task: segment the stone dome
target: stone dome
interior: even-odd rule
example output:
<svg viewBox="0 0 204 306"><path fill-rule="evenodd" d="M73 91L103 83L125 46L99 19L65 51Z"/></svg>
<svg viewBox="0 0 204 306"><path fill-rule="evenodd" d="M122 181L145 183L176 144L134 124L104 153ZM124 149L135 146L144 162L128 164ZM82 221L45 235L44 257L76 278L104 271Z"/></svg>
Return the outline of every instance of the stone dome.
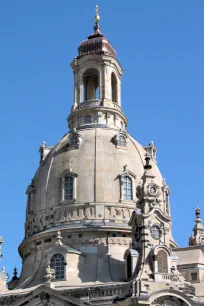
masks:
<svg viewBox="0 0 204 306"><path fill-rule="evenodd" d="M73 149L69 144L72 132L66 134L54 148L49 148L49 152L37 171L32 182L34 189L32 203L32 214L27 218L26 225L26 237L56 226L75 226L80 227L84 226L85 219L91 219L93 224L103 226L117 224L121 227L127 226L130 215L136 204L136 189L144 173L144 167L145 157L147 153L146 149L142 146L127 133L123 133L126 139L126 143L125 147L118 147L115 140L120 132L115 129L98 127L81 129L77 133L80 139L80 143L78 148ZM68 170L76 176L75 197L73 201L65 200L62 199L62 186L61 178ZM126 171L134 177L135 183L134 192L132 201L127 202L121 198L120 175ZM155 161L152 164L156 182L162 187L162 178ZM33 217L40 222L36 226L33 222ZM111 208L113 211L111 215Z"/></svg>
<svg viewBox="0 0 204 306"><path fill-rule="evenodd" d="M115 52L101 33L98 23L100 17L96 14L94 32L79 48L79 56L74 58L71 64L74 74L74 101L68 119L69 131L55 147L50 147L44 142L40 148L40 165L26 192L28 196L25 229L25 238L19 247L19 251L23 261L22 272L18 283L20 287L25 288L40 284L51 277L49 267L61 258L61 266L54 266L56 280L55 287L84 286L98 282L103 283L124 281L126 277L124 255L131 242L131 228L129 224L132 213L137 208L137 203L144 195L151 198L156 203L162 218L171 220L168 204L168 188L161 175L156 162L156 148L153 143L143 147L129 135L126 129L128 120L122 111L121 100L121 81L123 70L120 64L115 57ZM149 185L145 184L144 189L141 182L146 180L145 172L148 176Z"/></svg>
<svg viewBox="0 0 204 306"><path fill-rule="evenodd" d="M144 173L145 156L152 145L144 148L126 132L118 129L96 126L98 127L84 128L67 133L54 148L48 147L44 143L41 148L42 161L28 189L32 191L32 201L31 208L27 208L27 218L25 226L25 238L19 248L20 253L23 260L23 268L19 282L19 286L23 288L31 287L44 282L46 266L54 252L63 254L66 259L66 277L61 281L55 282L55 286L84 286L98 282L103 283L124 281L126 276L125 267L123 256L131 242L131 228L128 224L132 213L136 207L137 198L136 194L138 186ZM62 199L63 179L67 172L75 177L75 188L73 200L66 200ZM132 186L133 192L131 201L126 199L122 193L122 177L128 175L132 180ZM154 159L151 160L152 170L155 177L153 182L162 187L163 183L162 177ZM62 237L63 245L56 248L56 233L60 230ZM74 148L70 140L73 135L78 136L79 141ZM122 135L125 139L125 146L119 146L116 140Z"/></svg>

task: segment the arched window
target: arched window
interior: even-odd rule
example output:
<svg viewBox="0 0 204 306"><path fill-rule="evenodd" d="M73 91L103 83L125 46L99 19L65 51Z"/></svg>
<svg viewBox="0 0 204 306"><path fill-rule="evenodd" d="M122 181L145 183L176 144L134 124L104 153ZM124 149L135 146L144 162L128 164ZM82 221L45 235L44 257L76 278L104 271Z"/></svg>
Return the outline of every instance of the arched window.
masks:
<svg viewBox="0 0 204 306"><path fill-rule="evenodd" d="M77 146L79 142L78 135L72 135L71 140L70 142L71 146Z"/></svg>
<svg viewBox="0 0 204 306"><path fill-rule="evenodd" d="M99 94L100 96L99 89L99 74L97 70L93 68L91 68L86 71L83 76L83 84L84 88L83 89L84 97L84 101L91 100L99 99Z"/></svg>
<svg viewBox="0 0 204 306"><path fill-rule="evenodd" d="M165 194L165 200L166 208L166 212L169 216L169 197L167 191Z"/></svg>
<svg viewBox="0 0 204 306"><path fill-rule="evenodd" d="M35 191L34 181L33 179L31 185L29 185L26 191L27 197L27 214L30 214L32 211L32 205L34 193Z"/></svg>
<svg viewBox="0 0 204 306"><path fill-rule="evenodd" d="M158 273L163 273L167 274L168 272L168 257L167 253L163 250L159 250L157 254L158 271Z"/></svg>
<svg viewBox="0 0 204 306"><path fill-rule="evenodd" d="M126 146L126 140L125 136L121 135L119 135L117 141L117 145L120 146Z"/></svg>
<svg viewBox="0 0 204 306"><path fill-rule="evenodd" d="M128 176L123 176L122 181L123 179L123 196L124 200L131 200L133 199L132 186L132 179Z"/></svg>
<svg viewBox="0 0 204 306"><path fill-rule="evenodd" d="M87 117L86 115L84 119L85 123L86 124L90 124L92 122L92 118L89 114Z"/></svg>
<svg viewBox="0 0 204 306"><path fill-rule="evenodd" d="M117 94L117 81L116 77L114 73L112 73L111 76L111 91L112 95L111 99L112 97L112 102L118 103Z"/></svg>
<svg viewBox="0 0 204 306"><path fill-rule="evenodd" d="M64 276L65 272L64 274L65 267L64 256L60 254L55 254L51 259L50 266L53 270L54 268L55 274L55 279L58 280L63 280L65 275Z"/></svg>
<svg viewBox="0 0 204 306"><path fill-rule="evenodd" d="M27 210L29 214L31 212L32 198L32 192L30 189L28 192L27 205Z"/></svg>
<svg viewBox="0 0 204 306"><path fill-rule="evenodd" d="M73 176L69 175L66 175L64 178L64 199L67 200L73 200Z"/></svg>
<svg viewBox="0 0 204 306"><path fill-rule="evenodd" d="M127 257L127 279L129 279L132 275L132 259L131 254L128 254Z"/></svg>

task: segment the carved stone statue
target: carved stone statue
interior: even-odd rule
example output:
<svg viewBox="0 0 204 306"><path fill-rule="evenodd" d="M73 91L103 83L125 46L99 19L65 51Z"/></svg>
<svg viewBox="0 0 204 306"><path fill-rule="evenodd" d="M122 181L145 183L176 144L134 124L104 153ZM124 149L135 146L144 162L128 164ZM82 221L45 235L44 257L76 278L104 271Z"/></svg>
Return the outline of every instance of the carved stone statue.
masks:
<svg viewBox="0 0 204 306"><path fill-rule="evenodd" d="M49 282L54 279L55 270L51 268L49 264L48 264L46 269L46 273L45 278L47 281L48 282Z"/></svg>

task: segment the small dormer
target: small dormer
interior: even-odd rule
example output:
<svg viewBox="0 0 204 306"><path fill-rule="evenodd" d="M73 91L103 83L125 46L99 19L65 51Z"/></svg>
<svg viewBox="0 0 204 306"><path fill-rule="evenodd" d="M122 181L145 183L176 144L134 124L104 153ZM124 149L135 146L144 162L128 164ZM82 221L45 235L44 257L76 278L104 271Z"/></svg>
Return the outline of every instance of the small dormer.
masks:
<svg viewBox="0 0 204 306"><path fill-rule="evenodd" d="M127 147L127 134L121 130L120 129L119 133L116 134L113 138L113 143L115 144L116 148L121 149L125 149L126 151Z"/></svg>
<svg viewBox="0 0 204 306"><path fill-rule="evenodd" d="M27 197L27 214L31 214L32 212L33 196L34 196L35 188L36 190L34 183L34 179L32 180L30 186L29 184L26 191Z"/></svg>
<svg viewBox="0 0 204 306"><path fill-rule="evenodd" d="M43 141L43 142L39 149L40 155L40 163L42 163L45 159L49 153L53 148L52 146L47 146L45 141Z"/></svg>
<svg viewBox="0 0 204 306"><path fill-rule="evenodd" d="M81 144L83 139L81 135L75 130L77 129L73 129L73 131L69 134L68 135L68 150L77 149L79 148Z"/></svg>
<svg viewBox="0 0 204 306"><path fill-rule="evenodd" d="M145 151L146 149L147 155L148 156L152 159L152 160L156 162L156 157L157 149L152 140L149 144L149 145L144 146Z"/></svg>

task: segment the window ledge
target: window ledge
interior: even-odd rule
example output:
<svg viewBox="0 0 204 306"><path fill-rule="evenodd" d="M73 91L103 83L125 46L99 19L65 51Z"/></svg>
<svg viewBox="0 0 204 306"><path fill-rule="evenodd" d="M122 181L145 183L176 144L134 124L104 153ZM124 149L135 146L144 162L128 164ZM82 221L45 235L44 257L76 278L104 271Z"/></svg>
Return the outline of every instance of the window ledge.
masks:
<svg viewBox="0 0 204 306"><path fill-rule="evenodd" d="M76 202L76 199L72 199L74 200L64 200L60 201L60 204L63 205L67 205L72 204Z"/></svg>
<svg viewBox="0 0 204 306"><path fill-rule="evenodd" d="M127 150L127 147L125 146L121 146L117 145L116 148L118 149Z"/></svg>
<svg viewBox="0 0 204 306"><path fill-rule="evenodd" d="M79 149L80 146L79 145L73 146L69 145L71 146L68 146L68 151L72 150Z"/></svg>
<svg viewBox="0 0 204 306"><path fill-rule="evenodd" d="M126 200L120 199L119 201L120 203L129 204L135 204L135 201L133 200Z"/></svg>

